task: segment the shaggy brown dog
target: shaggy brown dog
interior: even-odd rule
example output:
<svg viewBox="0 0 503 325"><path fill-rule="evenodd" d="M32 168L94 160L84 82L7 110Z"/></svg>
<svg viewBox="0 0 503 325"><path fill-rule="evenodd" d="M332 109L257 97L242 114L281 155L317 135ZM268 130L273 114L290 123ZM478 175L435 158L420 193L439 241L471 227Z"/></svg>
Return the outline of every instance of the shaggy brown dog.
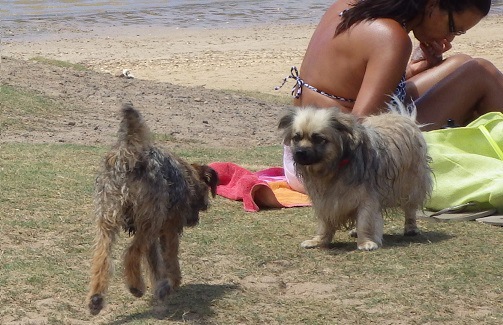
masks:
<svg viewBox="0 0 503 325"><path fill-rule="evenodd" d="M295 108L282 117L278 128L282 130L285 144L290 145L297 173L303 181L306 189L313 203L314 211L318 221L317 235L311 240L304 241L301 246L307 248L330 245L336 230L351 227L356 223L357 247L361 250L373 250L382 245L383 229L383 221L382 212L388 208L399 207L405 212L405 235L414 235L418 233L416 222L416 210L421 207L431 191L432 183L426 144L419 128L415 122L415 108L405 107L400 103L393 112L368 117L360 124L353 115L343 113L336 109Z"/></svg>
<svg viewBox="0 0 503 325"><path fill-rule="evenodd" d="M169 293L180 285L181 275L178 258L179 240L184 226L195 226L199 220L199 211L207 210L209 189L214 197L218 180L217 172L205 165L191 165L170 153L161 151L151 144L150 133L139 113L130 105L125 105L122 110L123 117L118 134L118 142L105 157L101 172L95 182L95 210L97 226L94 255L92 260L89 299L90 314L98 314L104 306L104 295L107 289L112 266L111 256L112 246L118 233L121 228L133 235L132 241L124 256L124 264L126 284L132 294L140 298L146 291L141 269L142 257L147 261L155 299L164 300Z"/></svg>

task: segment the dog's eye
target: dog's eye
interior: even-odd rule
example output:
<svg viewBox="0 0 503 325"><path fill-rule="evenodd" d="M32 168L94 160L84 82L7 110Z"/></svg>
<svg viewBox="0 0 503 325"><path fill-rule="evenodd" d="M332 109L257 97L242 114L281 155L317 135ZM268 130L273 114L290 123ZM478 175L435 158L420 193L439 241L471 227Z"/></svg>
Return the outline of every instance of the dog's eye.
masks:
<svg viewBox="0 0 503 325"><path fill-rule="evenodd" d="M318 134L313 134L312 137L312 142L315 144L322 144L326 142L327 140L322 136Z"/></svg>
<svg viewBox="0 0 503 325"><path fill-rule="evenodd" d="M302 138L303 137L299 134L301 133L297 133L292 137L292 141L295 142L299 142Z"/></svg>

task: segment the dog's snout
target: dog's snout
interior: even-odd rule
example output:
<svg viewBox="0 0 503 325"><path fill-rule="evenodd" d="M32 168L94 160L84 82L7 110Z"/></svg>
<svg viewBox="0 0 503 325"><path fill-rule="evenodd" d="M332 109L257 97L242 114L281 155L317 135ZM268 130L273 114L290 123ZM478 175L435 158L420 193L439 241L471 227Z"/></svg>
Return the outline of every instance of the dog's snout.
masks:
<svg viewBox="0 0 503 325"><path fill-rule="evenodd" d="M294 153L294 158L297 163L300 163L306 160L307 160L308 154L306 150L302 148L298 149L296 149Z"/></svg>
<svg viewBox="0 0 503 325"><path fill-rule="evenodd" d="M293 155L294 161L299 164L304 165L310 165L316 163L317 161L314 154L311 149L302 147L295 149Z"/></svg>
<svg viewBox="0 0 503 325"><path fill-rule="evenodd" d="M194 213L186 219L186 226L188 227L192 227L196 226L199 222L199 214L200 213L196 212Z"/></svg>

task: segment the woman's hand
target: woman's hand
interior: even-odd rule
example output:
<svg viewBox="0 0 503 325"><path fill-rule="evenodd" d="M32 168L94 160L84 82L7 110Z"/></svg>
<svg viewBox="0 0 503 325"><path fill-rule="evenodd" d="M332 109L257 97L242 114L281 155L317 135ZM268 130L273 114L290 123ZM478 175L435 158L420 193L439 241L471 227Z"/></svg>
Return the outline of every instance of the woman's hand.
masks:
<svg viewBox="0 0 503 325"><path fill-rule="evenodd" d="M420 45L413 50L410 61L407 68L407 78L411 77L415 75L431 68L439 64L443 61L443 53L451 49L452 47L451 43L447 40L443 39L445 40L438 42L437 41L428 43L420 43Z"/></svg>

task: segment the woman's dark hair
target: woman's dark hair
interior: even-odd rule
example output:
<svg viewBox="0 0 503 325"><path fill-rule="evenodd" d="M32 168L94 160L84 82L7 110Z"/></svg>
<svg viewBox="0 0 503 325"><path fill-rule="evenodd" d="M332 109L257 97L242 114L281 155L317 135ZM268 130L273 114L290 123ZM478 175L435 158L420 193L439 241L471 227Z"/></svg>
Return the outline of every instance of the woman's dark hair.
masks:
<svg viewBox="0 0 503 325"><path fill-rule="evenodd" d="M450 9L454 12L461 12L465 10L470 8L474 8L478 10L484 17L489 13L491 5L491 0L439 0L440 9L446 10Z"/></svg>
<svg viewBox="0 0 503 325"><path fill-rule="evenodd" d="M378 18L388 18L393 19L401 23L405 23L413 19L419 15L424 15L429 0L355 0L356 2L352 3L351 7L343 12L341 21L337 27L335 36L343 32L359 22L369 20L374 20ZM491 5L491 0L438 0L439 8L446 11L450 10L454 12L460 12L470 8L475 8L485 17L488 13Z"/></svg>

